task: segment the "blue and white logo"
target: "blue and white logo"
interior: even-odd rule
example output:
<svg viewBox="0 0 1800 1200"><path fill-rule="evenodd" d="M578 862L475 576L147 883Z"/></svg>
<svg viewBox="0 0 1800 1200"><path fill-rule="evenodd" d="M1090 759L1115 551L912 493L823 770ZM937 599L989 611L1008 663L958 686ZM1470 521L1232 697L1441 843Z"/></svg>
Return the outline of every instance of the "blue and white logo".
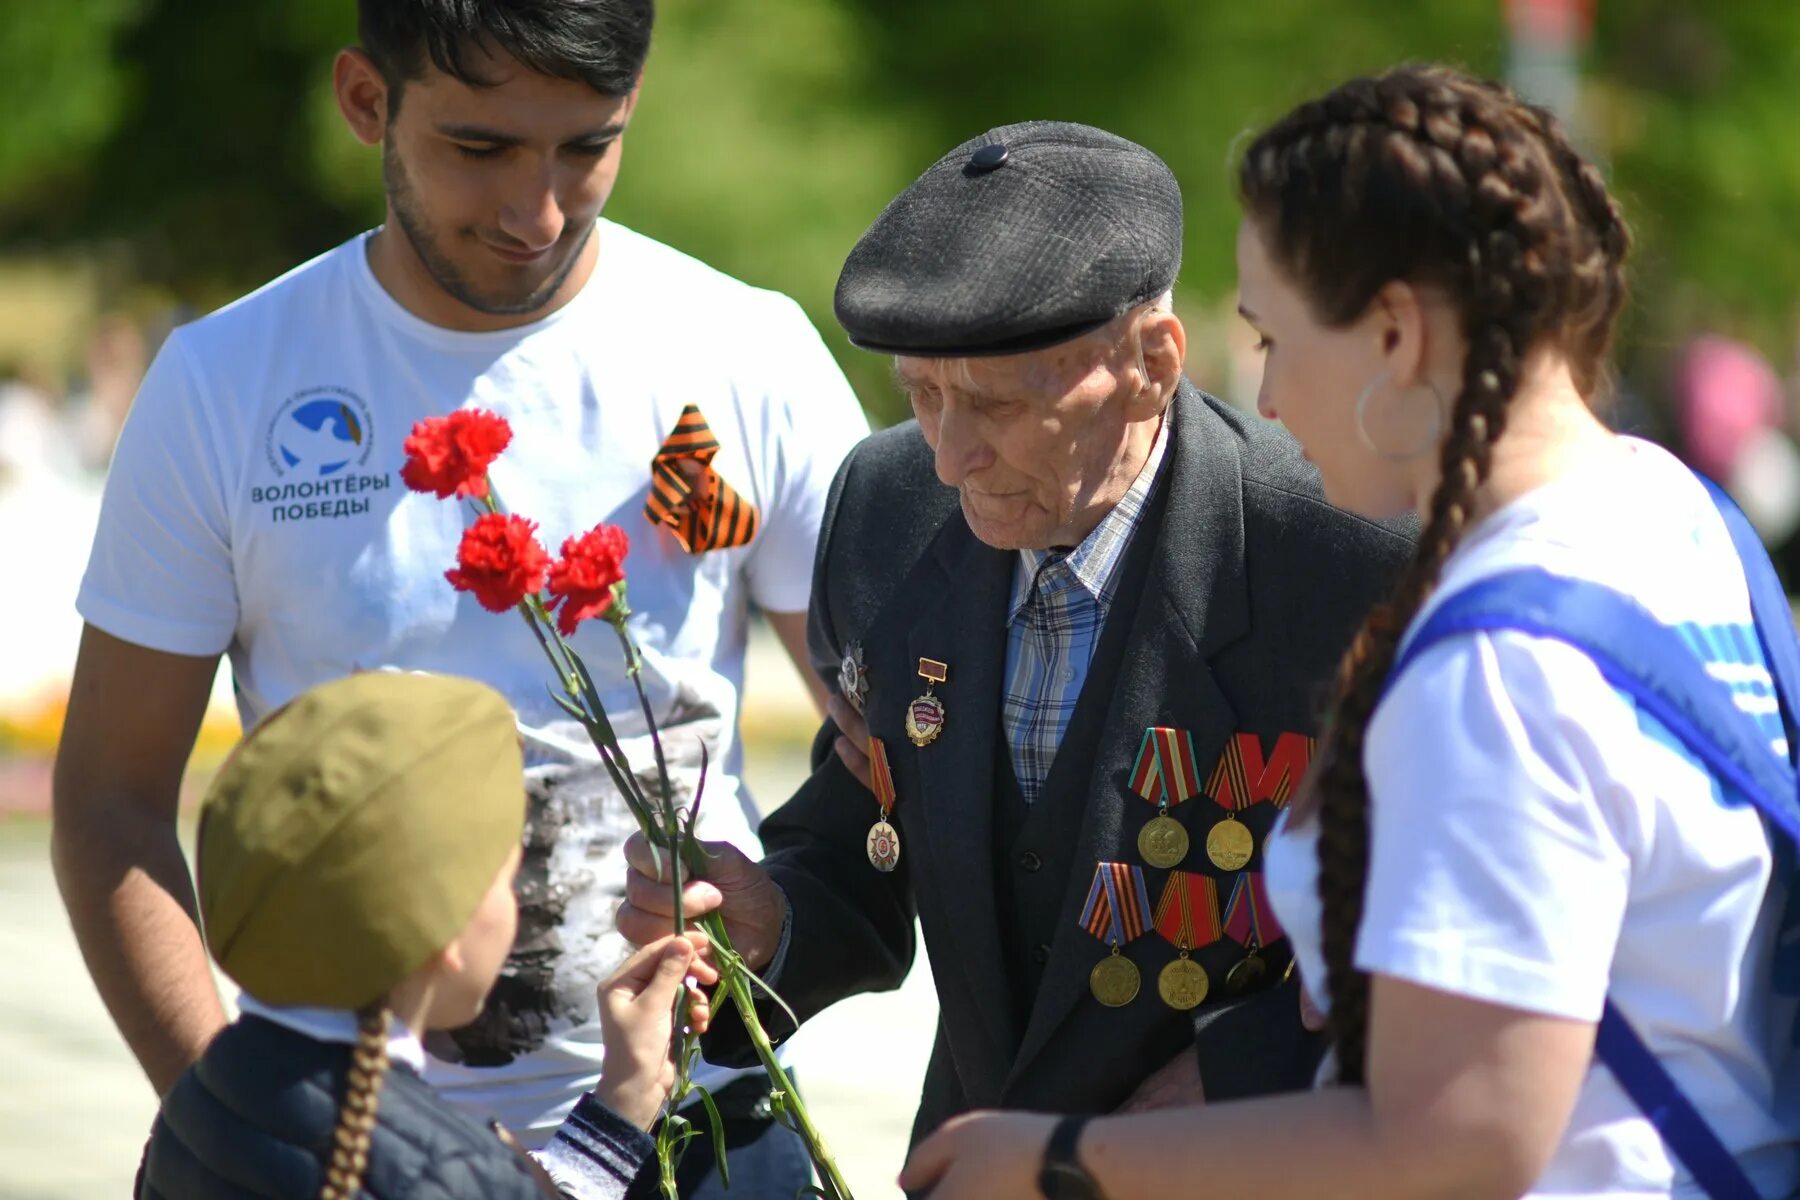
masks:
<svg viewBox="0 0 1800 1200"><path fill-rule="evenodd" d="M369 459L373 433L367 405L353 393L339 387L315 387L296 394L281 405L270 425L267 443L268 458L277 475L311 479L328 478Z"/></svg>

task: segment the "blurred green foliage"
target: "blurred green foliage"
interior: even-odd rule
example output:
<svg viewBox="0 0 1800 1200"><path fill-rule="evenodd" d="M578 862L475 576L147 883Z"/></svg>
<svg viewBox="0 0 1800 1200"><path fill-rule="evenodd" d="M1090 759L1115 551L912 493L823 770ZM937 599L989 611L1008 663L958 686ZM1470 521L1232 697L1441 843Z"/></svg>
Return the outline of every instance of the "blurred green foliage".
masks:
<svg viewBox="0 0 1800 1200"><path fill-rule="evenodd" d="M610 214L749 280L791 292L813 313L877 418L898 416L882 364L845 346L830 316L830 294L842 256L883 204L941 151L993 125L1037 116L1102 124L1157 149L1182 178L1188 203L1187 259L1179 289L1184 312L1211 311L1233 286L1230 156L1240 135L1342 77L1404 59L1445 59L1494 75L1505 71L1506 31L1500 0L1260 0L1252 2L1042 0L1021 7L953 0L663 0L645 91ZM381 218L378 159L343 130L329 92L329 59L354 34L353 0L10 0L0 7L0 97L10 118L0 129L0 246L64 253L109 247L124 282L202 307L230 298ZM1588 132L1640 232L1636 308L1624 352L1627 375L1651 380L1677 339L1703 325L1750 339L1783 364L1791 362L1800 259L1800 5L1790 0L1599 0L1596 29L1582 61Z"/></svg>

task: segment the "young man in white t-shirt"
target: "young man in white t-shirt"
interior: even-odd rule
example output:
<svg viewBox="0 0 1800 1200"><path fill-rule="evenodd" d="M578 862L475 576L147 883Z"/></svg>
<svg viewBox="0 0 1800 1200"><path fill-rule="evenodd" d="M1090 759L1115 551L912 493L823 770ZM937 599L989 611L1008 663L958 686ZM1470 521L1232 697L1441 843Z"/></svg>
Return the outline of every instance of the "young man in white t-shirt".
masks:
<svg viewBox="0 0 1800 1200"><path fill-rule="evenodd" d="M409 492L398 478L406 433L423 417L479 406L507 417L515 438L490 475L506 507L537 522L549 548L603 521L623 525L633 542L626 566L645 681L681 786L691 790L706 749L705 836L754 844L737 731L749 607L761 608L801 667L812 555L829 482L867 425L845 380L799 307L599 217L615 179L652 25L652 0L548 0L529 9L431 0L362 0L359 48L342 51L334 67L338 103L357 138L382 148L388 220L171 337L148 374L120 441L79 606L86 625L56 777L55 862L69 912L98 989L154 1085L164 1091L225 1021L203 952L175 823L178 785L221 653L228 653L246 727L313 684L360 668L452 671L496 685L518 708L530 801L519 942L484 1020L436 1045L432 1080L452 1098L541 1142L599 1072L594 986L627 952L611 921L626 875L618 846L633 824L577 727L551 703L542 652L520 622L486 613L444 581L468 514L456 504ZM644 514L652 459L689 404L698 406L722 447L711 466L760 516L749 544L692 553ZM733 1177L793 1192L807 1176L803 1154L754 1102L759 1086L710 1070L703 1081L747 1100L732 1157ZM612 631L596 623L576 637L638 765L650 760ZM687 1174L709 1168L701 1138Z"/></svg>

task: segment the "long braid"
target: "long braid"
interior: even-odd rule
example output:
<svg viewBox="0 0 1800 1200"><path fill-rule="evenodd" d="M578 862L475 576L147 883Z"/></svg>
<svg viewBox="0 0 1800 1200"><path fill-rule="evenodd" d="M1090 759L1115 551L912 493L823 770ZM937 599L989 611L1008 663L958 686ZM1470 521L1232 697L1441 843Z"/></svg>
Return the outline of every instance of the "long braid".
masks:
<svg viewBox="0 0 1800 1200"><path fill-rule="evenodd" d="M358 1012L358 1038L353 1048L344 1097L334 1131L331 1156L319 1200L357 1200L366 1170L380 1093L389 1064L387 1045L389 1011L380 1003Z"/></svg>
<svg viewBox="0 0 1800 1200"><path fill-rule="evenodd" d="M1319 887L1331 1030L1342 1083L1363 1082L1369 1005L1369 979L1353 965L1369 866L1368 785L1362 768L1365 736L1405 628L1433 592L1443 567L1469 526L1528 351L1551 337L1565 344L1580 380L1591 381L1625 291L1620 264L1630 240L1596 173L1580 160L1545 114L1528 109L1505 91L1440 68L1407 67L1377 78L1355 80L1300 108L1259 137L1247 151L1240 175L1241 196L1270 249L1327 324L1345 324L1361 315L1384 283L1395 278L1444 287L1459 307L1468 348L1417 550L1388 600L1369 615L1340 664L1336 700L1317 767L1296 807L1296 817L1319 816Z"/></svg>

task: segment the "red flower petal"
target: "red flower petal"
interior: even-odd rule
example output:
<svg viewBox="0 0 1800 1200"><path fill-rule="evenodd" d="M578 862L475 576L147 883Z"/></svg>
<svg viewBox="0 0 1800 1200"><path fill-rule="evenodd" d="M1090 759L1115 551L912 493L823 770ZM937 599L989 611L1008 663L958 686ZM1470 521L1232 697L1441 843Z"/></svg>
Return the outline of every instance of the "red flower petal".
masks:
<svg viewBox="0 0 1800 1200"><path fill-rule="evenodd" d="M465 530L457 551L458 567L446 572L446 578L457 590L472 592L484 609L501 614L516 606L526 597L542 590L549 565L549 553L535 540L536 523L517 516L490 513L481 516Z"/></svg>
<svg viewBox="0 0 1800 1200"><path fill-rule="evenodd" d="M581 621L605 616L613 605L614 587L625 579L623 563L629 549L629 539L623 528L603 524L582 535L565 539L561 549L562 557L548 569L548 588L558 606L558 629L566 636L571 636Z"/></svg>
<svg viewBox="0 0 1800 1200"><path fill-rule="evenodd" d="M402 445L407 458L400 472L408 488L446 498L453 496L481 498L488 494L487 468L509 444L513 433L504 417L484 410L466 410L418 421Z"/></svg>

